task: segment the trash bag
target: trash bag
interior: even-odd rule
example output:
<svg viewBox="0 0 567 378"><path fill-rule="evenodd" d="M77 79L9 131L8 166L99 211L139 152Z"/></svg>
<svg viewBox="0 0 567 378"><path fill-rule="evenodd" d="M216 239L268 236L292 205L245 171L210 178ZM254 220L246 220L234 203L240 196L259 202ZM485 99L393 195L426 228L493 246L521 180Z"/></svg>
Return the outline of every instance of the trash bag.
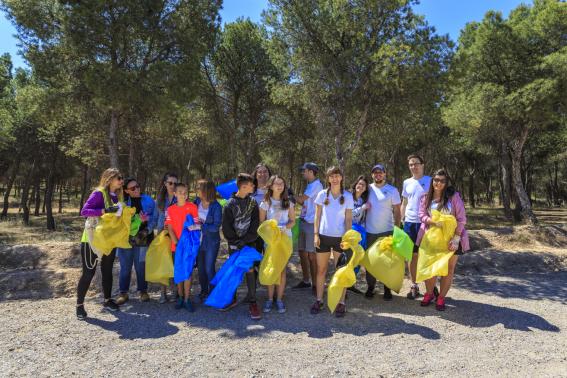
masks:
<svg viewBox="0 0 567 378"><path fill-rule="evenodd" d="M405 263L404 258L394 251L393 246L393 236L389 236L377 240L366 252L361 264L365 267L365 269L386 286L397 293L401 290L405 271Z"/></svg>
<svg viewBox="0 0 567 378"><path fill-rule="evenodd" d="M130 230L132 217L135 212L135 208L126 206L124 205L121 216L117 216L113 213L105 213L98 219L98 223L94 229L95 230L87 230L89 237L89 242L92 246L94 251L98 254L99 252L103 255L108 255L114 248L123 248L127 249L132 248L129 242Z"/></svg>
<svg viewBox="0 0 567 378"><path fill-rule="evenodd" d="M235 293L242 280L245 273L253 266L254 262L262 260L262 256L258 251L253 248L247 246L233 253L216 274L210 284L215 286L204 304L212 307L220 309L224 308L232 302Z"/></svg>
<svg viewBox="0 0 567 378"><path fill-rule="evenodd" d="M259 280L262 285L276 285L280 284L281 273L285 269L292 252L292 241L287 234L280 229L276 220L272 219L263 222L258 229L258 235L264 240L266 247L262 261L259 270Z"/></svg>
<svg viewBox="0 0 567 378"><path fill-rule="evenodd" d="M130 231L129 235L132 236L136 236L139 231L140 227L142 223L141 217L138 214L134 214L132 218L130 227Z"/></svg>
<svg viewBox="0 0 567 378"><path fill-rule="evenodd" d="M148 282L158 283L165 286L169 286L169 279L174 276L174 269L169 237L167 231L161 231L152 242L149 247L146 254L145 277Z"/></svg>
<svg viewBox="0 0 567 378"><path fill-rule="evenodd" d="M222 208L223 206L223 209L226 205L227 201L226 199L218 199L218 201Z"/></svg>
<svg viewBox="0 0 567 378"><path fill-rule="evenodd" d="M215 188L217 191L223 199L227 200L231 198L232 194L238 191L238 186L237 188L236 180L231 180L231 181L221 184Z"/></svg>
<svg viewBox="0 0 567 378"><path fill-rule="evenodd" d="M300 234L299 227L299 220L296 220L296 221L292 229L291 228L292 234L292 241L294 246L296 246L298 244L299 240L299 232Z"/></svg>
<svg viewBox="0 0 567 378"><path fill-rule="evenodd" d="M200 230L195 230L191 231L187 228L194 225L194 221L192 215L188 214L183 226L183 230L176 246L174 266L174 283L177 284L190 279L192 275L193 270L200 246L201 232Z"/></svg>
<svg viewBox="0 0 567 378"><path fill-rule="evenodd" d="M339 302L343 292L343 290L355 284L356 280L356 275L354 269L361 261L365 255L364 250L360 244L362 237L358 231L353 230L349 230L342 236L341 248L345 250L351 249L353 251L353 255L346 265L338 269L333 276L328 287L327 296L327 305L330 311L334 312L336 307Z"/></svg>
<svg viewBox="0 0 567 378"><path fill-rule="evenodd" d="M360 243L364 250L365 249L367 248L367 233L364 226L357 224L353 224L352 227L352 229L360 233L362 238L360 242Z"/></svg>
<svg viewBox="0 0 567 378"><path fill-rule="evenodd" d="M393 233L392 247L394 252L405 259L406 261L410 262L413 257L413 252L414 244L409 235L399 228L395 226Z"/></svg>
<svg viewBox="0 0 567 378"><path fill-rule="evenodd" d="M454 235L457 225L456 218L452 215L443 214L436 210L432 210L432 220L435 222L442 222L441 227L431 226L425 233L420 243L417 267L417 273L416 282L421 282L433 277L448 275L448 265L449 259L453 256L454 252L449 251L448 247L450 241Z"/></svg>

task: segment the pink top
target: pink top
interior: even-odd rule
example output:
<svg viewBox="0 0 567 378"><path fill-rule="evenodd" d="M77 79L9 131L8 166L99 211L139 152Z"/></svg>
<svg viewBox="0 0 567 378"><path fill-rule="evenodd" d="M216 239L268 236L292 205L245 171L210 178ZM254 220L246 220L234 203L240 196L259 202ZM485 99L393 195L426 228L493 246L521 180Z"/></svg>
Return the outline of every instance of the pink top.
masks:
<svg viewBox="0 0 567 378"><path fill-rule="evenodd" d="M464 204L458 192L457 192L450 198L451 206L451 214L456 217L457 223L456 234L461 234L461 239L460 244L463 252L470 250L470 244L467 231L466 232L465 226L467 221ZM427 222L432 218L429 210L426 206L426 200L427 194L424 194L421 198L421 200L418 214L421 222L420 229L416 241L416 245L419 245L425 233L429 227Z"/></svg>

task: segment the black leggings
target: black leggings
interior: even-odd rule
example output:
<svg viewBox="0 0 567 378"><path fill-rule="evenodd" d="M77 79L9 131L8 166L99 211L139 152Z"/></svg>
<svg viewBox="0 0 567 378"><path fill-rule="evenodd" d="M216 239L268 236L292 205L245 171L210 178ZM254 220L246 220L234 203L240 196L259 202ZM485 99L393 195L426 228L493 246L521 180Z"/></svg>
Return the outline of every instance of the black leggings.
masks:
<svg viewBox="0 0 567 378"><path fill-rule="evenodd" d="M84 241L81 245L81 250L82 274L79 281L77 289L77 304L83 304L86 295L92 280L96 272L97 260L97 255L92 250L89 244ZM102 282L103 291L105 300L111 298L113 275L113 265L115 258L116 251L112 250L110 254L102 257L100 262Z"/></svg>

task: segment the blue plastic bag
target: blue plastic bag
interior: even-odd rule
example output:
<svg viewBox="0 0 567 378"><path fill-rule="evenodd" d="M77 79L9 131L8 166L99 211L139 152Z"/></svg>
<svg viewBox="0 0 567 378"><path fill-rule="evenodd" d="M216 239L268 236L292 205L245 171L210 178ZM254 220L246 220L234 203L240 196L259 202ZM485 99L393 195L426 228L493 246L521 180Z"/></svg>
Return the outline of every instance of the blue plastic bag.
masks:
<svg viewBox="0 0 567 378"><path fill-rule="evenodd" d="M194 225L194 221L191 215L188 214L183 226L183 230L180 238L176 246L174 265L174 283L177 284L187 280L191 279L193 268L199 251L201 236L201 230L188 231L188 227Z"/></svg>
<svg viewBox="0 0 567 378"><path fill-rule="evenodd" d="M233 253L216 274L211 283L214 287L213 291L209 295L205 303L206 305L220 309L224 308L233 301L234 295L243 278L245 273L253 266L254 262L262 260L262 255L255 249L247 246L242 249Z"/></svg>
<svg viewBox="0 0 567 378"><path fill-rule="evenodd" d="M352 229L360 233L362 239L359 243L366 251L367 245L367 233L365 229L366 228L361 225L357 224L352 224ZM360 270L360 265L359 265L354 268L355 274L358 274Z"/></svg>
<svg viewBox="0 0 567 378"><path fill-rule="evenodd" d="M215 188L217 191L223 199L227 200L231 198L232 194L238 191L238 186L237 188L236 180L231 180L231 181L221 184Z"/></svg>

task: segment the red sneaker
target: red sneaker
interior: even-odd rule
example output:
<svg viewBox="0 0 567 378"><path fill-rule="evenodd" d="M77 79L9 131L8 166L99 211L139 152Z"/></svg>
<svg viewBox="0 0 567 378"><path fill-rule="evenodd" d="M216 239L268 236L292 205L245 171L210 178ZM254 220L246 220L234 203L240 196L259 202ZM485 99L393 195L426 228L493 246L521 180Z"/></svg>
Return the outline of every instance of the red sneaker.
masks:
<svg viewBox="0 0 567 378"><path fill-rule="evenodd" d="M254 320L260 320L261 318L261 313L256 302L249 304L249 314L251 319Z"/></svg>
<svg viewBox="0 0 567 378"><path fill-rule="evenodd" d="M445 298L440 296L437 298L436 305L436 309L439 311L445 311L446 306L445 305Z"/></svg>
<svg viewBox="0 0 567 378"><path fill-rule="evenodd" d="M431 302L435 299L435 295L432 293L426 293L423 298L420 304L424 307L427 306L429 306Z"/></svg>

